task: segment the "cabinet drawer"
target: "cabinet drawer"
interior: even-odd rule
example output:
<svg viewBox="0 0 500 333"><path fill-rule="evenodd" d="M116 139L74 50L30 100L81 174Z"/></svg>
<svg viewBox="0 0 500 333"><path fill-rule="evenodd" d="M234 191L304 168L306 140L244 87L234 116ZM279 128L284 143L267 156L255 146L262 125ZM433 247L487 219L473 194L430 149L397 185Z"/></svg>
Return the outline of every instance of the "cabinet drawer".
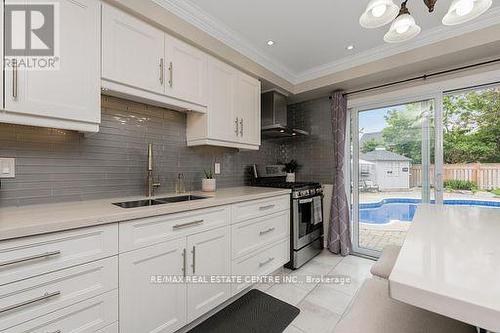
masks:
<svg viewBox="0 0 500 333"><path fill-rule="evenodd" d="M289 232L290 226L289 216L289 211L283 211L278 213L255 219L248 220L238 224L233 225L231 229L232 235L232 258L234 259L241 256L252 253L267 245L283 239L288 239L290 234Z"/></svg>
<svg viewBox="0 0 500 333"><path fill-rule="evenodd" d="M94 297L117 288L118 284L118 261L116 257L109 258L28 279L5 285L0 287L0 331L25 322L29 320L69 306L80 301Z"/></svg>
<svg viewBox="0 0 500 333"><path fill-rule="evenodd" d="M263 250L256 254L232 261L232 275L253 276L257 276L269 274L277 270L289 261L290 252L289 241L288 239L277 243L274 245ZM233 287L233 295L241 291L250 285L250 283L234 284Z"/></svg>
<svg viewBox="0 0 500 333"><path fill-rule="evenodd" d="M116 223L107 225L48 234L4 241L0 241L0 286L31 277L115 255L118 251L118 227Z"/></svg>
<svg viewBox="0 0 500 333"><path fill-rule="evenodd" d="M122 222L119 225L120 238L119 243L120 252L128 251L156 244L168 240L211 229L222 226L229 225L230 219L230 209L228 205L214 208L197 210L184 213L165 215L161 216Z"/></svg>
<svg viewBox="0 0 500 333"><path fill-rule="evenodd" d="M118 333L118 290L112 291L84 301L35 319L29 321L8 329L1 332L10 333L30 333L53 332L68 332L91 333L97 332L102 333Z"/></svg>
<svg viewBox="0 0 500 333"><path fill-rule="evenodd" d="M289 210L290 208L290 195L285 195L283 196L275 197L240 203L232 205L232 210L233 222L237 223L246 220L262 216L266 216L280 211Z"/></svg>

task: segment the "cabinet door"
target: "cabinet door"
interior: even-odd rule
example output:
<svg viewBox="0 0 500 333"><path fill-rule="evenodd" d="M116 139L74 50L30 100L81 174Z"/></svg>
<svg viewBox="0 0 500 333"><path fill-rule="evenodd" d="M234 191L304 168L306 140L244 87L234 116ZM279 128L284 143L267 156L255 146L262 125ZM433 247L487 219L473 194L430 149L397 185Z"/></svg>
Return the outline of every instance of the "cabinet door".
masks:
<svg viewBox="0 0 500 333"><path fill-rule="evenodd" d="M260 101L260 82L257 80L242 73L239 73L236 91L236 109L239 116L239 127L240 143L260 145L261 140L261 123L260 116L261 112Z"/></svg>
<svg viewBox="0 0 500 333"><path fill-rule="evenodd" d="M208 114L209 120L209 134L210 138L215 139L233 142L238 141L239 133L238 129L239 123L237 123L235 112L235 91L237 80L237 71L230 66L214 58L210 58L208 68L209 88L208 86L209 96Z"/></svg>
<svg viewBox="0 0 500 333"><path fill-rule="evenodd" d="M191 275L210 278L210 276L221 275L228 275L230 272L230 236L229 226L197 234L188 237L187 241L188 257L188 273ZM223 283L188 283L187 288L187 293L188 323L225 301L230 297L231 289L231 285Z"/></svg>
<svg viewBox="0 0 500 333"><path fill-rule="evenodd" d="M165 35L166 75L167 95L181 100L206 106L207 84L207 55L201 51L171 36Z"/></svg>
<svg viewBox="0 0 500 333"><path fill-rule="evenodd" d="M5 97L6 110L18 114L91 123L95 124L100 122L100 86L99 63L100 49L99 44L100 22L100 4L98 0L58 0L59 10L59 15L55 14L60 22L55 44L59 46L59 60L57 69L40 70L26 69L20 65L17 70L5 70L5 89L7 93ZM58 125L55 119L53 127L63 127Z"/></svg>
<svg viewBox="0 0 500 333"><path fill-rule="evenodd" d="M165 80L164 61L164 32L112 6L102 3L102 78L143 90L164 94L165 90L164 84Z"/></svg>
<svg viewBox="0 0 500 333"><path fill-rule="evenodd" d="M168 282L158 283L157 277L176 276L182 278L185 261L185 237L119 255L120 331L122 333L152 332L159 333L173 332L185 325L186 321L186 287L184 283L172 283Z"/></svg>

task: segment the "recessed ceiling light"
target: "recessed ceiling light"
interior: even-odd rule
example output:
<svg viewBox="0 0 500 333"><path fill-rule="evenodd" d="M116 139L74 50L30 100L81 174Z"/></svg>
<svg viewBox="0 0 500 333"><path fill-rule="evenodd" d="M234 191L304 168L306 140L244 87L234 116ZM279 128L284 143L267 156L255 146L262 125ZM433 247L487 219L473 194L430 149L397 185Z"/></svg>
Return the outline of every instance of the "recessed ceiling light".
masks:
<svg viewBox="0 0 500 333"><path fill-rule="evenodd" d="M353 50L355 48L354 45L350 45L345 48L348 50Z"/></svg>
<svg viewBox="0 0 500 333"><path fill-rule="evenodd" d="M267 43L268 46L272 46L276 43L272 40L268 40Z"/></svg>

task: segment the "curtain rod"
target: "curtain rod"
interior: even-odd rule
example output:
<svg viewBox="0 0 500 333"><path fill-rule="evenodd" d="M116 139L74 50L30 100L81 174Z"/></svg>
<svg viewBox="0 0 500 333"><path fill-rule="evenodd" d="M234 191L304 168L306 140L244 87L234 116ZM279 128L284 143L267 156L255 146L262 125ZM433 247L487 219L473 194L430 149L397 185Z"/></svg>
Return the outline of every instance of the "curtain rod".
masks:
<svg viewBox="0 0 500 333"><path fill-rule="evenodd" d="M420 80L425 80L432 77L452 73L458 71L464 70L481 66L486 65L492 64L498 62L500 62L500 58L482 62L474 64L441 71L429 74L426 74L419 76L397 81L392 82L380 85L358 90L353 91L344 93L343 95L346 96L359 93L392 86L409 82Z"/></svg>

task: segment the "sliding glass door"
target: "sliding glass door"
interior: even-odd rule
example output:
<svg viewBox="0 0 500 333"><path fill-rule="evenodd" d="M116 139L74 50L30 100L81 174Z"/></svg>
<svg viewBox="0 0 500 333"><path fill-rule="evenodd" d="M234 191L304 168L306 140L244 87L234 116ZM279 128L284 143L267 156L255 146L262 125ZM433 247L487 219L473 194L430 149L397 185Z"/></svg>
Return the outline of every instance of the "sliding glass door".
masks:
<svg viewBox="0 0 500 333"><path fill-rule="evenodd" d="M352 184L353 250L358 253L377 257L384 247L391 244L402 245L418 205L435 201L434 175L439 173L434 169L435 143L435 98L398 105L358 111L352 113L351 126L352 158L351 180Z"/></svg>

